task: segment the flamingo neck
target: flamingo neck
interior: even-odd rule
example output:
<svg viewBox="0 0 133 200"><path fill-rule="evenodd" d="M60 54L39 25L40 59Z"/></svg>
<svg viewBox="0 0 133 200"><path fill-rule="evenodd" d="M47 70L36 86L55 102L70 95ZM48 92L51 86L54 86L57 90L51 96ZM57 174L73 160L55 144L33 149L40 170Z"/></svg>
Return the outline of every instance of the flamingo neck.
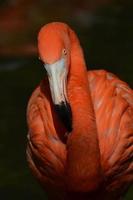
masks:
<svg viewBox="0 0 133 200"><path fill-rule="evenodd" d="M90 127L90 123L91 124L95 125L95 116L94 112L91 98L89 88L87 71L86 64L84 58L83 52L81 48L80 44L74 32L70 32L71 34L71 57L69 73L68 80L68 95L70 102L71 107L73 115L73 128L75 129L83 127L83 129Z"/></svg>
<svg viewBox="0 0 133 200"><path fill-rule="evenodd" d="M68 150L67 165L67 178L68 186L70 190L82 191L86 192L87 191L91 191L95 189L99 186L99 182L101 182L101 174L100 155L97 132L96 127L95 116L94 112L90 93L89 88L86 65L84 59L83 53L78 40L75 34L71 30L70 34L71 42L71 57L70 68L68 78L68 97L72 112L72 133L68 137L67 146Z"/></svg>

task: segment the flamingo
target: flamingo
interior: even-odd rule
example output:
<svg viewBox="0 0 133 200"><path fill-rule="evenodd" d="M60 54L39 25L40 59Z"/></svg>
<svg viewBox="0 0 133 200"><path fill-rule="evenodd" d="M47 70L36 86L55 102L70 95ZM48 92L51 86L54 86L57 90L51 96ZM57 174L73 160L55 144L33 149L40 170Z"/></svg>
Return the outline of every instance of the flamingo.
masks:
<svg viewBox="0 0 133 200"><path fill-rule="evenodd" d="M53 22L43 26L40 31L38 37L38 49L40 58L42 61L47 74L33 93L29 101L27 111L28 135L27 158L29 166L33 174L37 179L48 194L49 199L64 199L68 200L72 199L83 200L117 200L123 197L123 196L133 181L133 91L127 84L111 73L104 70L99 70L87 71L83 52L78 39L75 33L67 24L59 22Z"/></svg>

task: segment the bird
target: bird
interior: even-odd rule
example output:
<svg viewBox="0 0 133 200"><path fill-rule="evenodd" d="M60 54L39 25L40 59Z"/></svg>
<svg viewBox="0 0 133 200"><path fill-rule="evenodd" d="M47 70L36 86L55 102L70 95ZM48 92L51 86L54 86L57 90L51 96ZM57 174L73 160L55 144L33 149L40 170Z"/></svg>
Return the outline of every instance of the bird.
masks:
<svg viewBox="0 0 133 200"><path fill-rule="evenodd" d="M50 22L41 28L38 35L38 49L39 57L43 64L44 70L46 74L43 79L33 92L29 100L27 108L28 140L27 138L27 161L32 173L47 193L49 199L66 200L70 200L74 199L81 200L121 200L133 182L133 91L128 84L121 80L114 74L103 69L99 70L87 70L83 51L78 38L74 30L68 24L61 22Z"/></svg>

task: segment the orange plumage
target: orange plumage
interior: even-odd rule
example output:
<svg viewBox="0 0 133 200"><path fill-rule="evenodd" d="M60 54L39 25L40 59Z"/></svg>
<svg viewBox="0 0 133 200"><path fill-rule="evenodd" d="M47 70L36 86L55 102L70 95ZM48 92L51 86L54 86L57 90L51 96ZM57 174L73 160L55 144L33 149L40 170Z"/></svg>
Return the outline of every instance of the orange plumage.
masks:
<svg viewBox="0 0 133 200"><path fill-rule="evenodd" d="M85 200L90 199L94 200L103 199L118 200L125 192L133 181L133 91L129 86L114 75L104 70L87 71L82 50L76 34L72 31L68 25L56 22L48 24L41 29L38 39L38 46L40 57L44 63L48 74L33 93L28 103L27 116L28 125L29 126L27 156L29 165L34 175L39 181L47 192L55 199L80 199ZM59 107L62 113L62 107L65 114L61 115L55 109L54 104ZM62 121L61 116L65 119Z"/></svg>

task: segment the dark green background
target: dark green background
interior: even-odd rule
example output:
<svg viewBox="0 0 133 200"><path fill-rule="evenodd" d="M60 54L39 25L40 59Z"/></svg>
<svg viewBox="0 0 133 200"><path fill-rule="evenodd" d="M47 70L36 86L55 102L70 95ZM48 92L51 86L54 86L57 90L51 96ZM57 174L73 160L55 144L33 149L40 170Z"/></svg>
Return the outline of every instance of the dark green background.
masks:
<svg viewBox="0 0 133 200"><path fill-rule="evenodd" d="M25 155L26 147L26 136L27 132L26 121L26 108L28 100L33 90L43 77L44 75L43 67L36 56L24 56L24 54L18 56L17 51L15 56L8 55L2 56L1 54L0 65L0 199L5 200L13 200L17 199L22 200L28 200L29 198L33 200L41 200L47 198L44 192L32 176L28 168ZM47 0L44 4L39 0L41 6L34 10L32 20L33 18L33 27L27 31L25 35L21 35L21 33L13 38L7 33L10 42L9 43L10 47L15 44L21 45L21 41L30 41L36 44L36 36L40 26L50 21L64 21L69 23L76 31L79 37L85 53L86 62L89 69L106 69L118 75L122 79L129 83L132 88L133 86L133 9L131 1L112 1L112 3L100 6L93 12L93 22L87 26L83 26L73 18L72 14L76 8L76 4L75 1L69 1L63 5L62 1L57 1L57 6L51 3ZM124 200L133 200L133 192L131 188L130 190ZM4 9L9 1L1 1L1 9ZM4 36L0 31L1 41ZM86 12L90 12L88 5ZM19 43L20 37L21 39L20 44ZM40 8L41 12L38 11Z"/></svg>

